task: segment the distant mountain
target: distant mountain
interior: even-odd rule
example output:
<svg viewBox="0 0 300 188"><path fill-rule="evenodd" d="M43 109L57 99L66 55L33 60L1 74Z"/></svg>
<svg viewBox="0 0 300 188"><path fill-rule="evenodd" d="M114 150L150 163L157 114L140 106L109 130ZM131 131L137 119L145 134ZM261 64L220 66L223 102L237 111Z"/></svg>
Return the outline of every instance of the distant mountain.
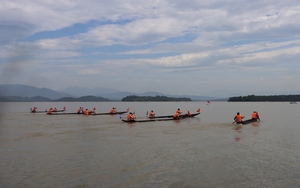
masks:
<svg viewBox="0 0 300 188"><path fill-rule="evenodd" d="M79 87L67 87L69 88L60 91L60 92L67 93L74 96L78 97L92 95L97 96L108 95L106 94L121 92L120 90L105 88L93 88L91 89Z"/></svg>
<svg viewBox="0 0 300 188"><path fill-rule="evenodd" d="M70 87L64 90L60 91L60 92L45 88L38 88L33 86L23 85L0 85L0 96L5 97L11 96L22 97L26 97L31 98L32 97L39 96L47 98L53 100L64 98L66 98L62 100L79 100L75 97L89 96L93 96L100 97L110 100L121 101L125 97L132 95L141 96L148 96L153 97L158 96L162 96L178 98L182 97L189 98L194 101L218 100L222 100L226 101L228 98L219 99L221 98L208 95L204 96L188 95L173 95L156 92L150 91L142 93L136 93L117 90L113 89L103 88L95 88L91 89L76 87ZM46 99L32 99L38 101L41 100L48 100ZM103 100L101 99L93 99L96 100ZM30 101L31 99L25 99ZM220 95L220 92L217 93Z"/></svg>
<svg viewBox="0 0 300 188"><path fill-rule="evenodd" d="M0 102L50 102L51 100L51 99L39 96L32 97L28 97L12 96L0 96Z"/></svg>
<svg viewBox="0 0 300 188"><path fill-rule="evenodd" d="M32 97L38 96L45 97L51 99L56 99L64 97L72 97L72 95L55 91L50 89L44 88L38 88L33 86L23 85L18 85L20 84L14 85L10 85L6 84L4 85L0 85L0 96L5 97L10 96L27 97L31 98Z"/></svg>

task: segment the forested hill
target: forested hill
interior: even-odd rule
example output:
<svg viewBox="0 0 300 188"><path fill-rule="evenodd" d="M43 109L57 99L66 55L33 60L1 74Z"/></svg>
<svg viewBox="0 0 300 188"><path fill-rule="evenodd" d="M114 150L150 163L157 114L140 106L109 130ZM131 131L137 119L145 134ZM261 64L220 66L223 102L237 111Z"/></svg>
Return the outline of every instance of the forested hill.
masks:
<svg viewBox="0 0 300 188"><path fill-rule="evenodd" d="M173 97L159 96L152 97L150 96L143 96L129 95L131 96L124 97L122 100L123 102L128 101L144 101L142 102L147 101L159 101L157 102L162 101L192 101L190 100L192 99L183 97L177 98Z"/></svg>
<svg viewBox="0 0 300 188"><path fill-rule="evenodd" d="M278 101L282 102L287 101L300 101L300 95L277 95L261 96L250 95L246 96L230 97L228 100L228 102L247 102L264 101Z"/></svg>

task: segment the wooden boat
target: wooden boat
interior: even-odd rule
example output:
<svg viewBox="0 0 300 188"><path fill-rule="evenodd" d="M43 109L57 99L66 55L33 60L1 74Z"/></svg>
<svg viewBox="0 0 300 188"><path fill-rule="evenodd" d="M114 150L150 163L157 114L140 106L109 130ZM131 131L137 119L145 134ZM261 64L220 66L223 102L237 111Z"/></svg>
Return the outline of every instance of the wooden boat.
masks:
<svg viewBox="0 0 300 188"><path fill-rule="evenodd" d="M46 113L47 112L46 108L45 111L32 111L29 113Z"/></svg>
<svg viewBox="0 0 300 188"><path fill-rule="evenodd" d="M245 125L243 124L248 124L253 122L257 122L259 120L257 119L247 119L249 120L245 120L240 123L242 124Z"/></svg>
<svg viewBox="0 0 300 188"><path fill-rule="evenodd" d="M47 112L47 115L82 115L82 113L59 113L53 112L49 114Z"/></svg>
<svg viewBox="0 0 300 188"><path fill-rule="evenodd" d="M177 119L171 118L164 118L162 119L144 119L140 120L134 119L132 120L120 119L124 122L132 123L139 122L147 122L162 121L166 121L175 120L179 120L182 118Z"/></svg>
<svg viewBox="0 0 300 188"><path fill-rule="evenodd" d="M110 112L104 113L92 113L89 115L109 115L122 114L129 112L127 111L119 111L121 112L117 112L111 113Z"/></svg>
<svg viewBox="0 0 300 188"><path fill-rule="evenodd" d="M165 116L161 116L147 117L150 119L165 118L173 118L174 115L167 115ZM185 118L188 117L192 117L196 116L200 114L200 112L192 114L189 115L187 114L183 114L179 116Z"/></svg>
<svg viewBox="0 0 300 188"><path fill-rule="evenodd" d="M135 119L133 120L127 121L129 120L121 119L123 122L133 122L131 123L138 122L146 122L161 121L179 120L192 117L196 116L200 114L200 111L199 113L191 114L190 115L186 114L180 115L179 118L174 118L172 114L172 117L171 115L165 116L157 116L160 118L155 117L157 118L152 118L140 120Z"/></svg>

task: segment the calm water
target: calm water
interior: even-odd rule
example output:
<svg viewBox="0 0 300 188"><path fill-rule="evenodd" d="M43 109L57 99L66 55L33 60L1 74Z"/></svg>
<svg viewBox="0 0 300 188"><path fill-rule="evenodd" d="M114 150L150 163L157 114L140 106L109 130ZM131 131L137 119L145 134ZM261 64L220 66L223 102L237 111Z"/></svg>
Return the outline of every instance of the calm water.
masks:
<svg viewBox="0 0 300 188"><path fill-rule="evenodd" d="M0 152L0 187L300 187L300 104L293 104L278 102L244 103L213 102L208 106L203 102L153 103L104 102L102 103L1 103ZM119 116L93 116L73 115L51 116L43 114L30 114L29 109L36 105L40 111L54 106L61 110L65 105L68 112L76 112L79 106L91 109L96 106L96 112L108 112L113 106L122 111L128 108L135 113L138 119L144 119L147 111L153 109L156 115L164 115L173 114L178 107L185 112L189 110L194 113L200 106L201 114L193 118L176 121L154 122L128 124L120 121ZM258 110L262 122L239 126L232 124L234 116L238 110L246 119L250 118L253 110Z"/></svg>

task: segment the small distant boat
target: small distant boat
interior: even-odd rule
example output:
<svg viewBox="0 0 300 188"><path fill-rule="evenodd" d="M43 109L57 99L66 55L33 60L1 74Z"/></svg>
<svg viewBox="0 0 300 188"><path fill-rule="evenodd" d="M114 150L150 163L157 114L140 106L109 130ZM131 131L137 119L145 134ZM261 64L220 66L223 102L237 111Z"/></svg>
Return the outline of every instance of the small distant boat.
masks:
<svg viewBox="0 0 300 188"><path fill-rule="evenodd" d="M291 101L290 104L297 104L297 102L295 101Z"/></svg>

